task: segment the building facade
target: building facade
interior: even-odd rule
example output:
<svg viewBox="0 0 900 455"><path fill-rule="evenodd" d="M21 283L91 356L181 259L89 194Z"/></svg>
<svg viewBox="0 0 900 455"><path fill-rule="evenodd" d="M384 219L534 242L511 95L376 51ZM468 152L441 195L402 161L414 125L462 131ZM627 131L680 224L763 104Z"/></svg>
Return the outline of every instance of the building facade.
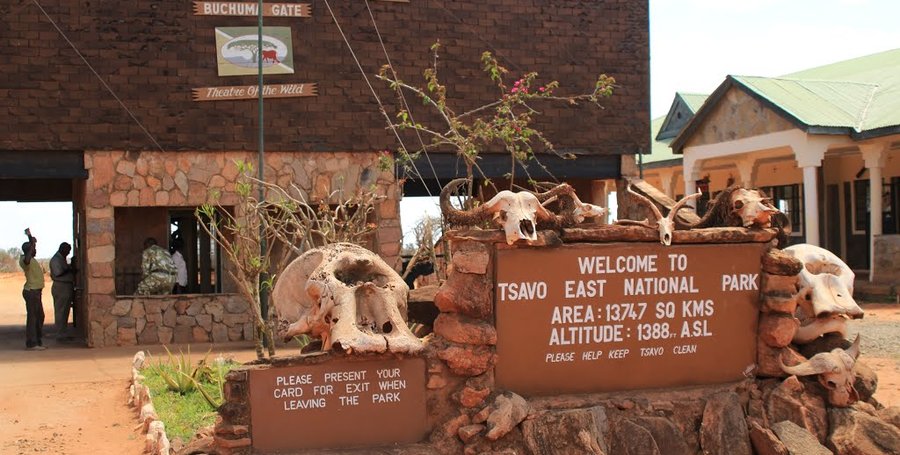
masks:
<svg viewBox="0 0 900 455"><path fill-rule="evenodd" d="M397 101L391 87L374 77L387 62L411 85L424 86L423 71L434 63L430 45L440 41L438 68L450 100L461 113L501 97L481 68L481 53L490 50L511 73L538 72L542 81L559 80L562 94L589 91L599 73L616 78L615 95L602 101L605 109L543 105L538 125L561 153L578 157L575 161L549 156L542 162L558 176L588 188L593 181L619 177L622 157L648 148L649 77L648 8L647 1L522 1L400 2L396 1L265 3L262 49L258 46L256 9L241 3L165 1L153 2L33 2L0 6L0 93L7 105L0 115L0 200L73 202L74 256L79 266L77 316L89 346L249 339L252 335L249 308L234 292L222 258L193 215L195 207L217 200L227 207L235 204L236 161L257 162L259 146L258 64L264 65L264 179L286 187L294 184L309 201L329 203L344 193L369 190L383 197L374 213L378 227L370 246L392 264L399 264L401 234L398 203L403 194L434 194L443 181L466 174L455 154L434 154L416 177L378 166L384 153L397 150L400 140L412 151L417 140L409 131L393 134L385 120L396 112ZM140 298L132 295L139 274L141 242L152 235L166 248L175 231L186 240L190 295ZM509 157L485 149L482 163L490 177L503 177ZM424 124L435 114L414 101L409 108Z"/></svg>
<svg viewBox="0 0 900 455"><path fill-rule="evenodd" d="M793 224L793 242L820 245L838 254L846 263L872 281L896 285L900 280L900 227L897 220L900 209L900 89L900 49L806 70L777 78L730 76L709 97L678 94L667 118L656 121L654 156L646 159L644 178L674 198L702 189L709 196L733 183L765 189L779 208L787 214ZM676 123L675 113L687 119L672 130L665 127Z"/></svg>

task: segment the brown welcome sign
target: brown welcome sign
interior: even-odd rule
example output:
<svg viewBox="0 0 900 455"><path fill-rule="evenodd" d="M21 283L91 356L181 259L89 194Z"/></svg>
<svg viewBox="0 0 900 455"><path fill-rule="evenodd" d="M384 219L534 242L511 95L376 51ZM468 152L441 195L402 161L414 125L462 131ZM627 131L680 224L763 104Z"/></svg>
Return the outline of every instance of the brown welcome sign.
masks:
<svg viewBox="0 0 900 455"><path fill-rule="evenodd" d="M347 360L331 360L318 364L248 370L252 442L255 453L280 453L308 449L387 445L419 442L428 434L425 391L425 361L420 358L388 359L351 361Z"/></svg>
<svg viewBox="0 0 900 455"><path fill-rule="evenodd" d="M258 4L255 2L219 2L193 1L194 15L223 16L258 16ZM263 3L263 16L272 17L311 17L311 6L307 3Z"/></svg>
<svg viewBox="0 0 900 455"><path fill-rule="evenodd" d="M243 86L204 87L192 89L192 96L194 101L216 101L250 99L258 99L259 90L257 85L247 85ZM317 96L317 88L315 83L297 83L293 84L285 84L263 85L263 92L264 98L281 98L296 97Z"/></svg>
<svg viewBox="0 0 900 455"><path fill-rule="evenodd" d="M657 244L569 244L558 248L501 250L497 252L495 293L498 361L495 372L498 387L527 395L603 392L632 389L710 384L741 380L755 365L762 244L683 245L664 247Z"/></svg>

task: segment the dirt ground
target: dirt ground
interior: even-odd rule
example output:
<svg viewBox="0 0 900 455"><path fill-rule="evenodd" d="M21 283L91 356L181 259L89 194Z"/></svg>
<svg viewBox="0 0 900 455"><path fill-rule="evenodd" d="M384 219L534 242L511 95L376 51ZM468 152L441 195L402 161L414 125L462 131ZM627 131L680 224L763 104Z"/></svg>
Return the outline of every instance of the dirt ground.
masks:
<svg viewBox="0 0 900 455"><path fill-rule="evenodd" d="M140 454L143 447L143 436L136 432L136 413L125 405L130 360L136 351L136 347L87 349L82 342L67 344L57 343L52 335L44 338L49 350L37 352L24 350L24 306L21 295L21 287L24 280L21 274L0 274L0 453L14 455L41 453L72 455L118 454ZM876 398L885 405L900 405L900 344L887 337L874 356L866 354L864 343L862 359L878 372L879 382ZM866 315L862 322L855 322L850 330L866 332L869 325L890 337L900 335L900 305L864 305ZM245 362L255 357L252 346L244 344L213 345L213 351ZM48 287L43 294L47 328L52 327L53 309ZM192 346L192 350L205 352L208 346ZM160 348L152 348L151 354L164 354Z"/></svg>
<svg viewBox="0 0 900 455"><path fill-rule="evenodd" d="M63 344L56 342L54 335L43 336L47 351L24 351L24 328L25 314L21 291L24 280L22 274L0 274L0 455L19 455L39 453L61 455L140 454L143 449L143 435L135 431L137 412L126 406L130 361L138 347L87 349L83 341ZM252 346L245 342L213 346L213 355L218 353L243 361L256 358ZM53 308L48 285L43 294L45 317L45 330L52 328ZM192 350L205 352L210 345L191 345ZM160 346L150 350L153 355L166 355Z"/></svg>

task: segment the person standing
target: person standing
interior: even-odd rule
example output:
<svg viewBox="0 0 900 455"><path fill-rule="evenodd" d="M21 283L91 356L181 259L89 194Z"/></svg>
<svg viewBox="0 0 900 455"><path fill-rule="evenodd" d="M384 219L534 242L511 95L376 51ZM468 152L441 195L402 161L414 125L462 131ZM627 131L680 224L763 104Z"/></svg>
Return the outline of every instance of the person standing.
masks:
<svg viewBox="0 0 900 455"><path fill-rule="evenodd" d="M158 246L155 238L149 237L144 242L144 249L142 253L142 279L138 284L136 292L137 295L166 295L170 294L175 283L176 273L176 268L171 256L166 250Z"/></svg>
<svg viewBox="0 0 900 455"><path fill-rule="evenodd" d="M28 242L22 244L23 253L18 263L25 274L25 283L23 289L23 297L26 307L26 350L45 350L42 341L42 333L44 321L44 314L42 302L42 291L44 287L44 270L36 259L36 239L31 235L30 228L26 228L25 233L28 238Z"/></svg>
<svg viewBox="0 0 900 455"><path fill-rule="evenodd" d="M183 244L180 239L173 242L173 251L171 256L176 268L176 279L173 294L187 294L187 274L186 263L181 251Z"/></svg>
<svg viewBox="0 0 900 455"><path fill-rule="evenodd" d="M73 302L74 290L75 271L66 258L71 251L71 245L66 242L61 243L57 252L51 259L49 265L51 278L53 282L51 288L51 293L54 303L54 320L57 333L57 341L72 341L72 336L68 333L67 325Z"/></svg>

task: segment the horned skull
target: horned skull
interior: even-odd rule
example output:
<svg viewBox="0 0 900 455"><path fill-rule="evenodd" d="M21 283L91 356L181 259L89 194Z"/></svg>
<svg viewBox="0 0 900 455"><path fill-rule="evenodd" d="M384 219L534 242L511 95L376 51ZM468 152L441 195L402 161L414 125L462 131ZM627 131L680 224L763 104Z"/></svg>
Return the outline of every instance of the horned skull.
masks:
<svg viewBox="0 0 900 455"><path fill-rule="evenodd" d="M792 366L786 366L781 362L781 369L788 374L800 376L818 375L818 380L828 391L828 400L831 405L839 407L847 407L860 399L854 387L855 375L854 369L859 353L860 338L858 335L850 347L846 350L837 348L827 352L818 353L805 362Z"/></svg>
<svg viewBox="0 0 900 455"><path fill-rule="evenodd" d="M486 219L490 219L504 229L507 243L511 245L519 240L533 241L537 240L537 220L551 219L552 215L540 202L534 194L526 191L515 192L503 190L482 205L466 211L458 210L452 207L449 201L449 194L466 179L458 179L453 181L442 190L441 197L441 210L452 224L475 224Z"/></svg>
<svg viewBox="0 0 900 455"><path fill-rule="evenodd" d="M274 307L279 318L292 322L281 335L286 341L304 333L322 339L322 350L336 349L348 353L386 352L411 353L419 351L425 346L409 329L406 322L408 287L401 277L377 255L355 244L339 243L309 250L286 267L273 290Z"/></svg>
<svg viewBox="0 0 900 455"><path fill-rule="evenodd" d="M743 227L770 227L772 218L775 214L779 212L771 203L771 199L767 197L758 190L754 190L742 188L737 188L731 195L731 206L733 213L739 217Z"/></svg>
<svg viewBox="0 0 900 455"><path fill-rule="evenodd" d="M800 343L808 342L825 333L846 333L846 318L861 318L865 315L853 298L855 274L841 259L826 249L810 244L799 244L784 248L785 252L798 259L803 265L799 275L801 297L798 312L802 327L793 341Z"/></svg>
<svg viewBox="0 0 900 455"><path fill-rule="evenodd" d="M687 202L700 197L703 193L699 191L697 193L685 196L674 204L668 215L664 217L655 203L651 201L646 197L632 190L630 182L627 187L627 191L638 199L642 203L651 209L656 221L652 223L645 219L641 221L629 220L618 220L616 224L629 225L641 225L645 227L658 230L661 244L668 246L671 245L673 233L675 229L675 217L680 209L684 207Z"/></svg>

